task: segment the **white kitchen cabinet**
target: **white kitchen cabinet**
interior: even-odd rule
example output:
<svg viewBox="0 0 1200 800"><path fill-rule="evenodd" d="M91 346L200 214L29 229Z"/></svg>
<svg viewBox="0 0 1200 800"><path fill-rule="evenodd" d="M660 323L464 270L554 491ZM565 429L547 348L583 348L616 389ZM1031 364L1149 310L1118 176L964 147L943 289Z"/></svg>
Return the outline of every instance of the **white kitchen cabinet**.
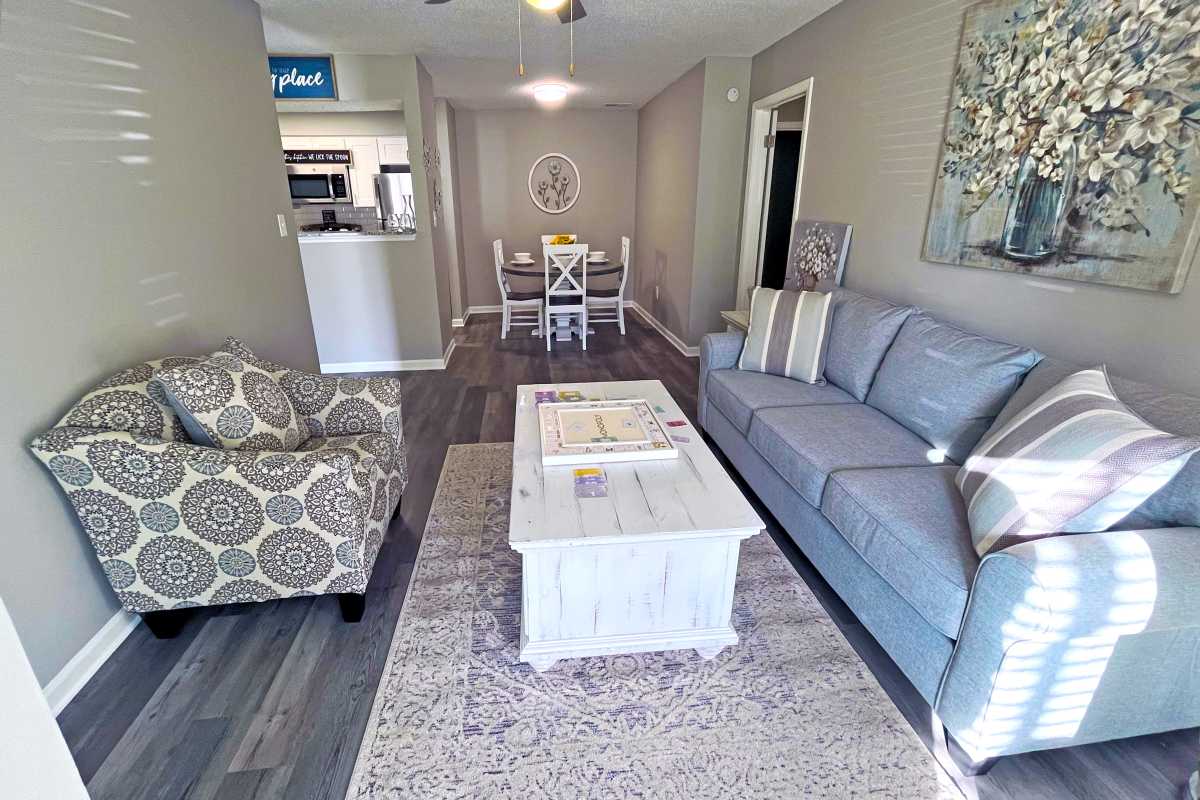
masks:
<svg viewBox="0 0 1200 800"><path fill-rule="evenodd" d="M342 137L316 136L281 136L284 149L346 149L346 139Z"/></svg>
<svg viewBox="0 0 1200 800"><path fill-rule="evenodd" d="M379 171L379 151L376 137L348 137L344 140L346 149L350 150L352 155L351 177L353 198L355 207L375 207L374 177Z"/></svg>
<svg viewBox="0 0 1200 800"><path fill-rule="evenodd" d="M378 148L378 164L406 164L410 163L407 137L392 136L390 137L380 137L376 140Z"/></svg>

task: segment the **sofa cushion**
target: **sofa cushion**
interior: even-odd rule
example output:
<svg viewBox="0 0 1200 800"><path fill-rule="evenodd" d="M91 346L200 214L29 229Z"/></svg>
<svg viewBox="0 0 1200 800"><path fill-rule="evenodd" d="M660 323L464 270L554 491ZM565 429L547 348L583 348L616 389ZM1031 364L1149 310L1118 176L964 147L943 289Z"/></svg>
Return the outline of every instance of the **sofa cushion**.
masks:
<svg viewBox="0 0 1200 800"><path fill-rule="evenodd" d="M954 466L926 466L922 467L842 470L831 475L822 503L822 512L863 559L933 626L950 638L956 638L967 603L970 587L980 560L972 546L964 504L955 484Z"/></svg>
<svg viewBox="0 0 1200 800"><path fill-rule="evenodd" d="M1200 448L1200 436L1177 436L1161 431L1134 414L1117 397L1102 366L1074 373L1058 383L1003 426L986 436L959 472L957 481L966 502L975 548L981 556L1027 540L1062 533L1102 532L1121 521L1173 478Z"/></svg>
<svg viewBox="0 0 1200 800"><path fill-rule="evenodd" d="M827 380L846 391L860 402L865 400L881 363L904 322L915 310L911 307L901 307L844 289L838 289L834 294L834 310L825 370Z"/></svg>
<svg viewBox="0 0 1200 800"><path fill-rule="evenodd" d="M808 383L824 383L824 363L829 337L831 295L817 292L798 292L756 287L752 293L748 329L738 368L791 378Z"/></svg>
<svg viewBox="0 0 1200 800"><path fill-rule="evenodd" d="M915 313L906 320L884 360L866 401L946 453L951 461L961 463L987 430L1026 374L1041 357L1033 350L988 339L937 321L922 313Z"/></svg>
<svg viewBox="0 0 1200 800"><path fill-rule="evenodd" d="M1200 457L1193 457L1167 485L1152 495L1128 516L1112 527L1119 530L1139 530L1177 526L1200 527ZM1159 429L1179 435L1200 437L1200 397L1171 392L1159 387L1110 376L1112 386L1120 400L1134 412ZM998 417L988 433L989 437L1035 400L1063 379L1080 369L1078 365L1056 359L1047 358L1040 362L1030 373Z"/></svg>
<svg viewBox="0 0 1200 800"><path fill-rule="evenodd" d="M763 409L755 413L748 432L750 443L806 501L819 508L828 475L836 470L877 467L930 465L930 446L920 438L875 409L858 403L852 404Z"/></svg>
<svg viewBox="0 0 1200 800"><path fill-rule="evenodd" d="M275 375L227 352L217 352L203 362L161 371L155 375L194 442L219 448L261 451L292 451L302 443L300 422L291 401L280 385Z"/></svg>
<svg viewBox="0 0 1200 800"><path fill-rule="evenodd" d="M709 372L706 390L709 402L720 411L744 433L749 429L752 416L759 409L776 407L855 403L854 398L842 390L827 383L822 385L805 383L787 378L755 372L725 369Z"/></svg>

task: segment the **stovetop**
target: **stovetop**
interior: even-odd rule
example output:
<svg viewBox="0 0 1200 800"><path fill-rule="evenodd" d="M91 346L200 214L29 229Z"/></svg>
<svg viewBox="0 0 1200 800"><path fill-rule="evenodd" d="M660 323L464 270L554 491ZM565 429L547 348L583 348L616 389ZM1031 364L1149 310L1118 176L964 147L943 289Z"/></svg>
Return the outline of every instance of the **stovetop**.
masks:
<svg viewBox="0 0 1200 800"><path fill-rule="evenodd" d="M332 223L322 223L305 225L300 228L301 232L311 232L315 233L320 232L362 232L363 228L361 224L341 222L336 222Z"/></svg>

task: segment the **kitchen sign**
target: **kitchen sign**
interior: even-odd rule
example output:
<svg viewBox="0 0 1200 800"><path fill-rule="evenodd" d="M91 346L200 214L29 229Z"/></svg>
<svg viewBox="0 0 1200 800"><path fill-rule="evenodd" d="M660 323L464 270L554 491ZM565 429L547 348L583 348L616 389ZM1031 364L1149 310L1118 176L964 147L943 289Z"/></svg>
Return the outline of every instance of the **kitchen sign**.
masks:
<svg viewBox="0 0 1200 800"><path fill-rule="evenodd" d="M349 165L353 164L351 151L347 150L284 150L284 164L336 164Z"/></svg>
<svg viewBox="0 0 1200 800"><path fill-rule="evenodd" d="M275 98L289 100L338 100L336 85L333 60L331 55L316 56L306 55L269 55L268 59L272 85Z"/></svg>

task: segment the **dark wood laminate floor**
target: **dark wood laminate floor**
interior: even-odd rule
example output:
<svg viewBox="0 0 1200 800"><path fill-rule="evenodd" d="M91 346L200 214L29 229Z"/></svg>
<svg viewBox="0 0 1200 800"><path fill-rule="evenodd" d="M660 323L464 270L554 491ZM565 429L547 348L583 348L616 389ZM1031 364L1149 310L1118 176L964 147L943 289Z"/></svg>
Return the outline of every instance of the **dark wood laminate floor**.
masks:
<svg viewBox="0 0 1200 800"><path fill-rule="evenodd" d="M623 339L612 325L599 326L585 355L576 343L557 345L551 354L524 329L505 342L498 339L498 315L474 317L462 331L448 371L404 373L404 431L409 444L410 485L384 544L369 589L366 615L360 624L343 624L333 596L198 611L177 639L159 642L140 625L58 718L93 800L189 800L268 798L341 800L348 783L448 444L512 440L514 388L521 383L654 378L662 380L687 414L695 418L697 360L685 358L633 315ZM1176 798L1198 756L1196 730L1008 758L972 786L980 798ZM772 521L769 530L922 738L928 739L929 709L883 651Z"/></svg>

